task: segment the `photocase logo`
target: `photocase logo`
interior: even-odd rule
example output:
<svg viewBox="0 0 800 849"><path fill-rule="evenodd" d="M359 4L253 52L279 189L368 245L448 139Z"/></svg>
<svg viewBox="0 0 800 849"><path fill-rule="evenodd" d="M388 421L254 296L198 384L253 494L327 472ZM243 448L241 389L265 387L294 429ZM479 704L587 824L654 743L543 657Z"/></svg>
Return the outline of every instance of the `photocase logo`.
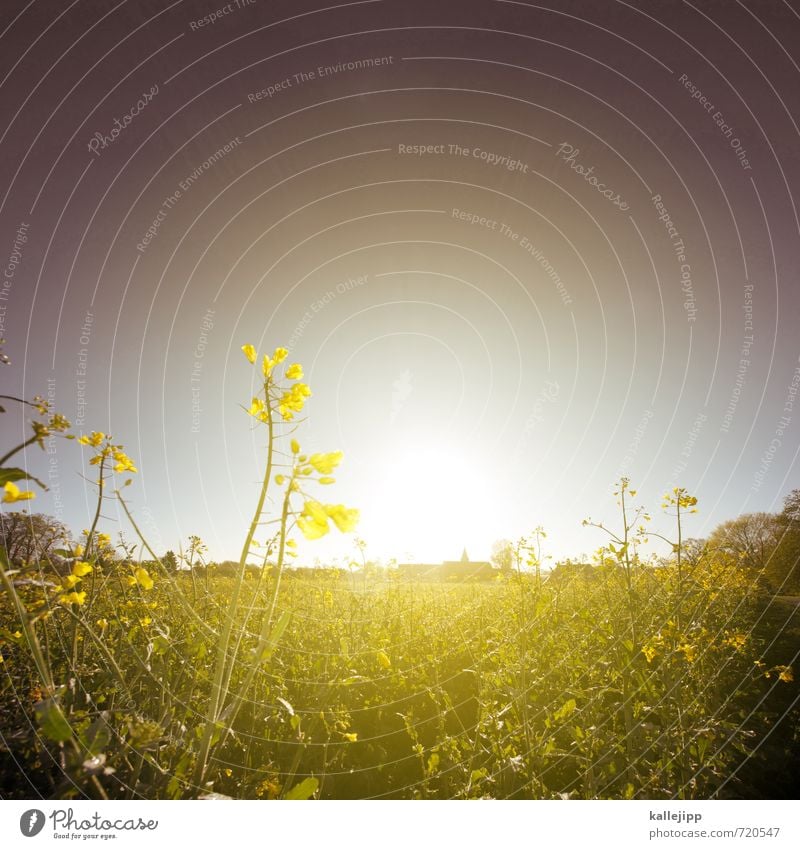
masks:
<svg viewBox="0 0 800 849"><path fill-rule="evenodd" d="M31 809L22 814L20 821L20 829L23 835L30 837L37 836L44 826L45 822L45 815L41 810L35 809Z"/></svg>
<svg viewBox="0 0 800 849"><path fill-rule="evenodd" d="M390 420L393 424L401 411L405 403L413 392L412 375L411 370L405 369L393 383L392 388Z"/></svg>

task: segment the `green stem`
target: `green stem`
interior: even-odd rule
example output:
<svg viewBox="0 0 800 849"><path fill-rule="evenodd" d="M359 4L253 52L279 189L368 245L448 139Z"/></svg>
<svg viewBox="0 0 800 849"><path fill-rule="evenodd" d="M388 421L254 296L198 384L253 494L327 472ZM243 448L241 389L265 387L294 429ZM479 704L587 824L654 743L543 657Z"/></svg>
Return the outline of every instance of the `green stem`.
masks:
<svg viewBox="0 0 800 849"><path fill-rule="evenodd" d="M291 487L289 487L284 498L281 520L281 527L278 560L276 566L276 576L270 591L270 597L267 607L267 612L263 621L260 637L255 650L254 660L243 683L236 694L226 717L228 728L230 730L243 701L260 667L261 656L270 639L272 632L271 627L284 563L286 531L290 501Z"/></svg>
<svg viewBox="0 0 800 849"><path fill-rule="evenodd" d="M233 666L233 657L229 663L228 653L234 621L244 578L246 560L263 511L269 484L272 476L274 429L273 416L269 393L268 381L265 386L268 433L267 458L266 468L258 501L241 553L238 573L218 644L211 693L205 719L205 727L194 773L194 782L198 787L202 786L206 773L214 733L223 705Z"/></svg>
<svg viewBox="0 0 800 849"><path fill-rule="evenodd" d="M40 679L45 688L47 696L52 698L55 694L55 687L51 669L46 662L36 633L26 608L7 573L10 569L7 552L4 546L0 546L0 581L14 604L20 624L24 633Z"/></svg>
<svg viewBox="0 0 800 849"><path fill-rule="evenodd" d="M11 457L31 444L37 441L40 437L36 434L29 439L10 451L0 459L0 467L2 467Z"/></svg>
<svg viewBox="0 0 800 849"><path fill-rule="evenodd" d="M86 548L84 554L85 559L88 560L90 556L94 538L94 534L99 520L102 504L104 485L104 468L106 459L106 455L101 455L100 467L98 478L98 497L97 506L92 524L88 533Z"/></svg>

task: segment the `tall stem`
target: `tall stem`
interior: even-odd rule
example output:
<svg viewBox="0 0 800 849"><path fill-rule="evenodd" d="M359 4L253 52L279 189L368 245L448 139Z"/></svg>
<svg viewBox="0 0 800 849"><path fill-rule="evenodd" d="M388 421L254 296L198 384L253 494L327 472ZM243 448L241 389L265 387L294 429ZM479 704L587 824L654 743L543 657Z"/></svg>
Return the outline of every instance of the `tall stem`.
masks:
<svg viewBox="0 0 800 849"><path fill-rule="evenodd" d="M234 622L244 579L246 560L262 514L272 473L274 425L269 390L268 378L265 385L268 437L266 468L258 501L241 553L238 572L218 643L211 694L205 720L205 728L194 774L195 785L201 786L206 774L209 755L216 726L222 710L233 666L233 657L229 663L228 653Z"/></svg>
<svg viewBox="0 0 800 849"><path fill-rule="evenodd" d="M89 530L86 547L84 555L87 560L90 556L94 538L94 534L98 523L101 510L104 487L104 468L106 456L101 456L98 480L98 497L97 506L92 524Z"/></svg>

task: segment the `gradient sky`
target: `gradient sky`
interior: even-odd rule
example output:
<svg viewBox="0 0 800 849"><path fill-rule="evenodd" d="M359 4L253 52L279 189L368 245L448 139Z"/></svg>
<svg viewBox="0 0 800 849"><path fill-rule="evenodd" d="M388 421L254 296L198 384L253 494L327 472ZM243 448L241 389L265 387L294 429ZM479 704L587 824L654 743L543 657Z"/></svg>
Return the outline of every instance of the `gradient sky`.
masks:
<svg viewBox="0 0 800 849"><path fill-rule="evenodd" d="M3 369L4 394L48 394L80 430L103 429L125 445L141 469L127 497L157 551L199 533L217 558L236 557L255 502L265 442L240 408L253 394L253 371L239 350L246 341L265 351L283 343L304 366L314 394L297 436L308 451L341 448L346 455L337 486L324 496L362 509L361 534L373 556L436 560L459 556L464 544L475 559L487 557L493 540L544 525L554 556L591 551L603 538L579 523L612 515L614 479L626 473L654 511L665 489L686 485L701 501L688 533L699 536L739 512L779 509L785 493L799 485L800 404L792 393L800 380L797 205L800 17L788 2L475 2L237 3L4 1L0 13L0 262L0 317L13 367ZM77 444L58 442L52 455L27 451L29 468L55 485L34 502L78 530L88 525L93 499ZM303 550L305 560L347 553L353 540L332 538ZM1 420L4 445L23 434L23 417L10 410ZM133 535L111 502L104 529Z"/></svg>

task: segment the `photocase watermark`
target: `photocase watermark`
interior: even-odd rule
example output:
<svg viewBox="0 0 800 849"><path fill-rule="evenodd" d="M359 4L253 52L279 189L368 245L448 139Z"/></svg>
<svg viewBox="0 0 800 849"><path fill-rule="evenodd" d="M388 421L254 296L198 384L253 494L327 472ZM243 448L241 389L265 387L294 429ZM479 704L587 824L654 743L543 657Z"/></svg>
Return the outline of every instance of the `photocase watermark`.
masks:
<svg viewBox="0 0 800 849"><path fill-rule="evenodd" d="M671 241L671 245L679 268L681 289L684 297L683 307L687 315L687 322L692 323L696 320L697 310L692 280L692 272L691 265L687 259L684 241L680 234L663 202L660 194L655 194L651 199L658 214L658 220L662 222Z"/></svg>
<svg viewBox="0 0 800 849"><path fill-rule="evenodd" d="M743 170L752 170L746 150L743 146L733 126L727 122L722 112L716 109L714 105L702 91L686 74L681 74L678 80L683 86L687 90L691 93L692 99L697 101L709 115L724 138L728 140Z"/></svg>
<svg viewBox="0 0 800 849"><path fill-rule="evenodd" d="M204 27L210 26L234 12L251 6L256 5L257 0L232 0L232 1L203 17L189 22L189 30L196 31Z"/></svg>
<svg viewBox="0 0 800 849"><path fill-rule="evenodd" d="M64 512L64 507L61 489L58 458L57 453L57 438L55 434L51 434L45 441L45 449L48 459L48 468L47 475L49 491L53 500L53 515L58 520L62 519ZM56 378L47 378L47 400L51 410L56 410Z"/></svg>
<svg viewBox="0 0 800 849"><path fill-rule="evenodd" d="M390 417L390 422L393 424L409 398L413 392L412 374L409 369L405 369L400 374L392 383L392 387Z"/></svg>
<svg viewBox="0 0 800 849"><path fill-rule="evenodd" d="M529 164L508 154L503 154L490 151L478 147L472 148L463 146L456 143L412 144L398 143L398 155L422 157L431 156L446 156L467 157L476 159L494 167L500 167L512 172L527 174L531 172Z"/></svg>
<svg viewBox="0 0 800 849"><path fill-rule="evenodd" d="M787 430L791 424L795 404L800 386L800 358L798 358L792 377L787 387L782 410L769 443L759 459L759 466L754 475L751 491L756 492L761 488L765 477L771 466L777 453L782 445L783 439Z"/></svg>
<svg viewBox="0 0 800 849"><path fill-rule="evenodd" d="M209 335L214 326L215 309L207 309L201 321L200 333L196 342L193 353L193 363L190 377L191 409L191 420L190 433L200 433L200 419L202 411L201 402L201 380L203 361L208 344Z"/></svg>
<svg viewBox="0 0 800 849"><path fill-rule="evenodd" d="M518 461L522 453L529 443L538 425L544 423L547 415L547 408L556 403L560 392L560 385L556 380L546 379L540 389L534 401L533 408L526 418L523 428L523 433L516 447L514 454L514 462Z"/></svg>
<svg viewBox="0 0 800 849"><path fill-rule="evenodd" d="M394 56L383 56L363 58L351 61L337 63L333 65L320 65L315 68L297 72L272 83L257 91L248 93L247 98L248 103L255 103L262 100L271 99L277 95L289 89L296 88L313 81L347 72L369 69L394 64Z"/></svg>
<svg viewBox="0 0 800 849"><path fill-rule="evenodd" d="M696 417L685 441L682 446L678 461L674 467L670 478L671 482L676 482L688 467L688 463L702 429L708 419L708 415L700 411Z"/></svg>
<svg viewBox="0 0 800 849"><path fill-rule="evenodd" d="M368 283L369 275L365 274L357 277L350 277L335 284L333 288L328 290L320 297L314 300L295 327L287 343L286 347L291 351L304 334L316 315L337 298Z"/></svg>
<svg viewBox="0 0 800 849"><path fill-rule="evenodd" d="M77 355L76 378L76 410L75 425L79 427L83 426L85 422L87 403L86 390L88 362L88 347L90 343L93 326L94 316L91 311L86 311L83 324L80 330L79 344L81 345Z"/></svg>
<svg viewBox="0 0 800 849"><path fill-rule="evenodd" d="M754 341L753 328L753 309L752 302L753 284L746 283L744 287L744 301L743 305L744 317L744 334L740 351L740 357L734 384L720 429L724 433L728 433L743 390L747 373L751 364L751 349Z"/></svg>
<svg viewBox="0 0 800 849"><path fill-rule="evenodd" d="M115 117L114 125L106 135L97 131L87 144L88 150L96 156L101 156L101 152L116 142L122 133L146 108L159 93L158 85L154 84L149 91L144 92L137 102L121 119Z"/></svg>
<svg viewBox="0 0 800 849"><path fill-rule="evenodd" d="M219 161L241 145L241 137L237 136L218 149L180 182L173 193L165 198L157 214L136 247L139 252L144 254L150 244L155 238L171 210L178 204L181 199L202 176Z"/></svg>
<svg viewBox="0 0 800 849"><path fill-rule="evenodd" d="M500 227L500 234L517 244L537 262L555 286L563 304L567 306L572 305L572 300L560 276L539 247L529 240L528 236L521 236L504 223Z"/></svg>
<svg viewBox="0 0 800 849"><path fill-rule="evenodd" d="M653 410L645 409L634 430L633 436L626 449L626 453L623 458L617 471L616 478L627 477L638 452L647 430L650 422L654 416Z"/></svg>
<svg viewBox="0 0 800 849"><path fill-rule="evenodd" d="M162 536L152 511L146 503L142 508L142 524L147 531L147 537L148 541L155 550L163 550L164 546Z"/></svg>
<svg viewBox="0 0 800 849"><path fill-rule="evenodd" d="M478 213L452 208L451 217L502 235L518 245L538 263L553 283L564 305L568 306L572 304L572 299L560 276L541 250L529 240L528 236L522 236L503 221L482 216Z"/></svg>
<svg viewBox="0 0 800 849"><path fill-rule="evenodd" d="M45 813L38 809L29 809L22 814L20 818L20 831L24 836L31 837L38 835L44 827L46 820Z"/></svg>
<svg viewBox="0 0 800 849"><path fill-rule="evenodd" d="M116 838L118 832L145 831L156 831L160 821L151 819L146 820L141 817L122 817L111 819L95 810L94 815L77 818L73 808L57 808L47 815L39 809L29 809L22 814L19 822L20 832L27 837L33 837L39 834L44 828L48 819L50 820L50 830L54 838L73 839L99 838L104 839Z"/></svg>
<svg viewBox="0 0 800 849"><path fill-rule="evenodd" d="M7 303L18 268L22 260L23 248L28 239L29 224L21 222L17 229L10 253L0 281L0 338L5 338L7 309Z"/></svg>
<svg viewBox="0 0 800 849"><path fill-rule="evenodd" d="M614 189L607 187L606 183L600 182L594 172L596 166L587 167L579 163L578 158L581 150L566 142L562 142L554 154L569 165L571 169L581 176L611 203L622 211L627 211L630 207Z"/></svg>

